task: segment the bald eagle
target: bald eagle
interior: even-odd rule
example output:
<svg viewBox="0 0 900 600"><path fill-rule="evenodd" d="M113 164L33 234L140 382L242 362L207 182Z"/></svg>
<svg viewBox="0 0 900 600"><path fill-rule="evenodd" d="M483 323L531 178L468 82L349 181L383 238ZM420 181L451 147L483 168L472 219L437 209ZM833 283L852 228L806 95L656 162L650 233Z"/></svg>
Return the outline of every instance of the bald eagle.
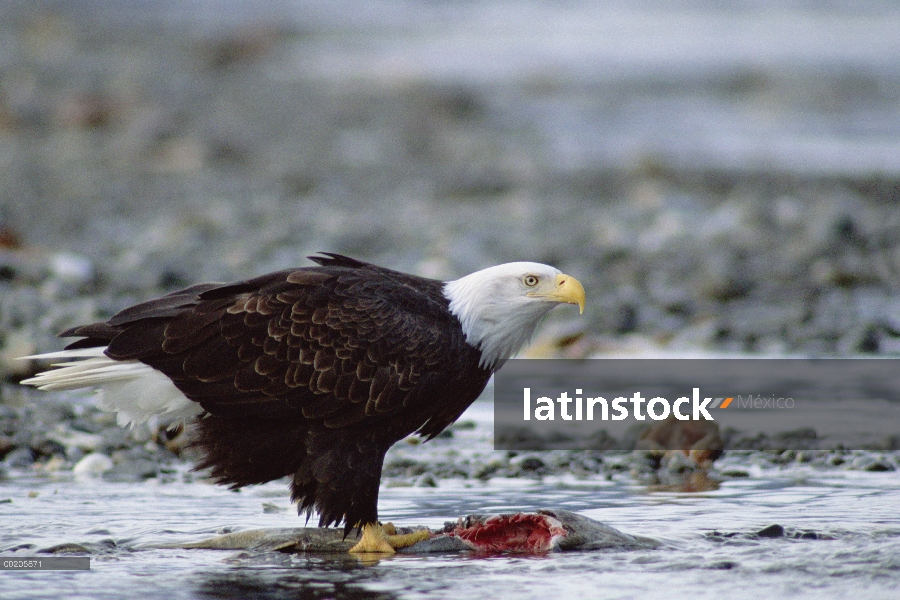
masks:
<svg viewBox="0 0 900 600"><path fill-rule="evenodd" d="M414 432L430 440L455 421L480 394L494 371L528 342L542 318L558 303L576 304L583 312L585 291L577 280L541 263L517 262L491 267L447 283L383 268L334 253L310 257L318 266L281 271L232 284L200 284L127 308L108 320L65 330L60 337L82 337L61 351L28 358L69 360L24 382L48 390L100 387L102 408L116 412L119 425L134 425L155 416L191 422L192 444L202 452L198 468L208 468L214 481L237 488L289 476L292 499L301 513L318 512L320 526L345 523L345 534L358 527L364 534L355 551L386 551L415 541L387 535L377 524L377 500L384 456L393 444Z"/></svg>

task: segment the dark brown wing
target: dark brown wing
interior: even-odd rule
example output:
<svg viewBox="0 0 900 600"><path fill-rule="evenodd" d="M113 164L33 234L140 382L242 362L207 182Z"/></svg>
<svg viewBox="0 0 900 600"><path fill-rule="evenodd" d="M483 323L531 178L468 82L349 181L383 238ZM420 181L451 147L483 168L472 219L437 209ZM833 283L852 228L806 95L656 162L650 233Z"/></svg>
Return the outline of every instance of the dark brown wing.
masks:
<svg viewBox="0 0 900 600"><path fill-rule="evenodd" d="M108 321L70 330L63 334L88 337L69 347L105 345L110 358L139 360L165 373L188 398L197 402L212 416L198 420L200 443L208 456L201 466L212 466L215 478L236 486L257 483L294 473L294 495L303 510L315 504L324 524L345 519L349 525L373 520L383 454L392 443L417 430L432 437L457 418L480 393L491 373L478 367L480 353L466 343L458 321L449 313L441 282L403 274L336 255L316 259L322 266L279 272L235 284L202 284L122 311ZM366 479L354 488L354 476Z"/></svg>
<svg viewBox="0 0 900 600"><path fill-rule="evenodd" d="M416 408L424 391L435 391L449 374L471 370L479 354L466 344L458 322L449 313L441 282L399 273L341 257L323 260L326 266L284 271L233 284L202 284L124 310L107 321L66 331L63 335L89 336L69 347L107 344L107 356L121 360L137 359L165 373L185 395L215 416L270 416L299 410L308 419L322 419L327 427L343 427L374 416Z"/></svg>

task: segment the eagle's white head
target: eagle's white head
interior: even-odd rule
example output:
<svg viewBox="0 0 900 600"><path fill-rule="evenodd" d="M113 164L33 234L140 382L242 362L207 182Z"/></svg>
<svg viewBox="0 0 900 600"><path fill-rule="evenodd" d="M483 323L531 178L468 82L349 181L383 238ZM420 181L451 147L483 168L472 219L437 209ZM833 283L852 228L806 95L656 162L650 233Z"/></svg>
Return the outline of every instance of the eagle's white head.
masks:
<svg viewBox="0 0 900 600"><path fill-rule="evenodd" d="M467 342L482 351L481 366L494 370L516 353L530 340L542 318L559 303L577 304L583 313L585 298L584 288L579 281L548 265L528 262L514 262L491 267L444 284L444 293L450 302L450 310L460 321Z"/></svg>

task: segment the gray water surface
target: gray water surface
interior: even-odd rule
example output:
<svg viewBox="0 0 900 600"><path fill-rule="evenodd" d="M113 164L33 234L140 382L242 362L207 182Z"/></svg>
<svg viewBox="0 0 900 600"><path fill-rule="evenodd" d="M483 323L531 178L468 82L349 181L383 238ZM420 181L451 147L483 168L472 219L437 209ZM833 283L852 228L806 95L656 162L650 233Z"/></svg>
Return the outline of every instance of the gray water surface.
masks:
<svg viewBox="0 0 900 600"><path fill-rule="evenodd" d="M749 478L727 481L716 491L693 494L650 492L625 473L612 479L578 479L564 475L536 480L496 478L483 482L443 478L435 488L381 486L380 517L400 524L436 527L463 514L503 512L549 507L570 509L630 533L658 538L665 546L654 550L477 558L461 556L398 556L367 564L349 556L311 556L204 550L145 549L141 546L198 540L222 532L265 527L302 526L289 504L284 482L275 482L236 493L202 482L183 482L183 470L169 482L116 483L99 480L75 480L71 475L41 476L18 474L0 486L0 520L0 549L22 555L61 543L99 544L89 572L0 573L0 596L7 598L211 598L357 597L361 598L450 597L535 598L540 597L755 598L763 588L770 598L866 597L891 598L900 593L900 522L896 510L900 479L896 472L880 473L829 470L797 465L779 469L749 468ZM777 523L791 532L814 532L817 539L759 539L747 535ZM276 512L264 512L263 504L274 505Z"/></svg>

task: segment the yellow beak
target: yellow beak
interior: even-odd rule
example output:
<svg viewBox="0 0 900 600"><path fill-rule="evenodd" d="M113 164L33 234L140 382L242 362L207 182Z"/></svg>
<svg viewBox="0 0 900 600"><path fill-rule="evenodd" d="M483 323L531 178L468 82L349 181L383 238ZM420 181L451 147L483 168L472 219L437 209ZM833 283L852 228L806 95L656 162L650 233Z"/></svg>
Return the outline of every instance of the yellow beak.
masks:
<svg viewBox="0 0 900 600"><path fill-rule="evenodd" d="M563 303L578 305L580 314L583 313L585 302L585 292L581 283L573 277L563 274L556 275L556 287L554 291L546 294L540 293L533 293L528 295L534 297L542 297L552 301Z"/></svg>

